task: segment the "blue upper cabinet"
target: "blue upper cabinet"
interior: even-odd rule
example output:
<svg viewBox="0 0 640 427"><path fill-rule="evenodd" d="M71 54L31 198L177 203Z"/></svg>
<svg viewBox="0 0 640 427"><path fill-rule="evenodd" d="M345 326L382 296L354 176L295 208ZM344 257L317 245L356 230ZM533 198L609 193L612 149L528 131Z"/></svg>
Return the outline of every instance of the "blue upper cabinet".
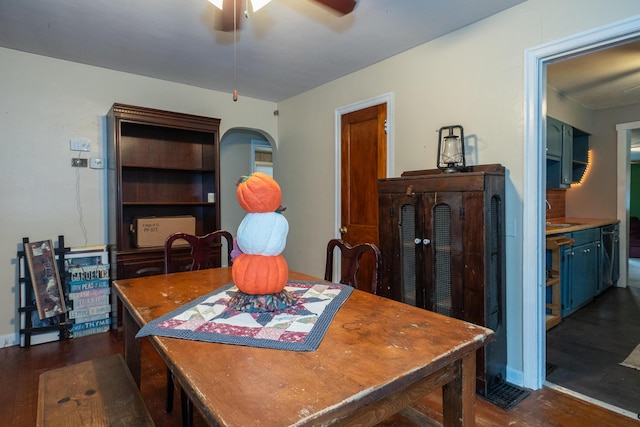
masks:
<svg viewBox="0 0 640 427"><path fill-rule="evenodd" d="M547 166L547 188L568 188L573 182L579 182L583 175L588 161L587 155L588 151L588 134L556 119L548 116L547 119L547 138L546 142Z"/></svg>
<svg viewBox="0 0 640 427"><path fill-rule="evenodd" d="M562 157L563 153L563 145L562 141L563 135L563 124L558 120L551 117L547 117L547 141L546 152L547 158L554 160L560 161Z"/></svg>

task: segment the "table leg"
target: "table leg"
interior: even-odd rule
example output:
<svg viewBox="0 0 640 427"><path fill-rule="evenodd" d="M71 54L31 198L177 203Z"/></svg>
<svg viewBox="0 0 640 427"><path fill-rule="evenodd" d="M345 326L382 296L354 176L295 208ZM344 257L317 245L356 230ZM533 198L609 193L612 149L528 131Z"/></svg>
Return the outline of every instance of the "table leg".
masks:
<svg viewBox="0 0 640 427"><path fill-rule="evenodd" d="M141 346L139 341L134 337L140 329L128 310L123 309L123 325L124 347L124 357L127 365L139 389L140 388L141 368Z"/></svg>
<svg viewBox="0 0 640 427"><path fill-rule="evenodd" d="M476 352L474 351L464 356L458 363L460 367L460 375L443 387L443 426L469 427L475 425L476 362Z"/></svg>

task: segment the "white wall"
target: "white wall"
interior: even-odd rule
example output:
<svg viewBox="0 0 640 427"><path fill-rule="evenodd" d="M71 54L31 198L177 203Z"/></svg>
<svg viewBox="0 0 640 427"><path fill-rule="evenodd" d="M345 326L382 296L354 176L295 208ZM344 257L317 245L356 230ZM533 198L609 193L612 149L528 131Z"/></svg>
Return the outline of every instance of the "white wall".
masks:
<svg viewBox="0 0 640 427"><path fill-rule="evenodd" d="M593 120L591 127L590 148L592 152L592 160L589 167L589 172L581 186L568 190L566 194L566 212L569 217L584 216L583 212L589 212L591 217L600 218L617 218L617 162L617 139L616 124L640 121L640 104L599 110L593 113Z"/></svg>
<svg viewBox="0 0 640 427"><path fill-rule="evenodd" d="M546 0L530 0L511 9L362 70L280 103L279 150L279 170L286 178L281 184L288 208L287 215L290 225L290 239L285 254L291 268L317 275L322 274L323 254L316 249L334 235L334 159L333 113L336 109L389 92L394 92L396 109L394 167L397 174L405 170L434 168L437 148L437 129L444 125L461 124L467 137L473 142L472 155L477 164L501 163L509 170L506 197L507 232L507 289L508 373L510 382L521 383L523 366L523 341L535 337L523 337L522 313L523 309L522 268L524 262L535 264L536 260L524 260L522 248L524 180L523 171L524 159L524 53L526 49L640 13L640 2L633 0L615 0L604 3L597 0L565 0L561 2Z"/></svg>
<svg viewBox="0 0 640 427"><path fill-rule="evenodd" d="M585 132L592 134L594 129L595 112L586 108L580 104L568 97L559 93L551 87L547 86L547 113L548 115L568 124Z"/></svg>
<svg viewBox="0 0 640 427"><path fill-rule="evenodd" d="M87 138L91 140L91 152L84 157L105 157L105 116L111 105L115 102L221 118L221 134L231 127L259 128L277 138L277 119L272 112L278 107L273 103L241 97L234 103L231 95L134 75L72 63L0 48L0 140L3 150L0 160L0 193L2 197L0 236L0 347L14 344L18 329L16 309L18 303L16 254L24 237L36 240L54 239L64 234L66 246L77 246L103 244L106 240L105 170L79 169L70 167L72 157L77 157L78 153L69 151L69 138ZM82 220L87 229L86 240L82 230L77 206L76 187L78 181Z"/></svg>

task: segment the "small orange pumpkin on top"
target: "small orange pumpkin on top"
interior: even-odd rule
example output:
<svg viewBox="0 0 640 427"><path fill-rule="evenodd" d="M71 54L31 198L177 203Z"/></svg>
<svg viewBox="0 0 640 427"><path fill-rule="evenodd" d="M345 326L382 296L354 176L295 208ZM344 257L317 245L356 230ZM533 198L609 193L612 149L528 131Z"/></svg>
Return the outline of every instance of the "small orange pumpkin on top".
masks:
<svg viewBox="0 0 640 427"><path fill-rule="evenodd" d="M282 195L280 187L274 179L265 173L259 172L255 172L248 176L242 177L238 183L236 193L237 199L242 208L246 211L252 213L260 213L273 212L279 209L282 199Z"/></svg>

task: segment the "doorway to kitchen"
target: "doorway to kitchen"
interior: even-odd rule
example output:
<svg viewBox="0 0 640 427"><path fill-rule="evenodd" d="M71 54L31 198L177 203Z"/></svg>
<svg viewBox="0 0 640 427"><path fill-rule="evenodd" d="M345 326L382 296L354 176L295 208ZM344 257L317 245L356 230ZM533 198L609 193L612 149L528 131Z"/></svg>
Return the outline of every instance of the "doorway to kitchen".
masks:
<svg viewBox="0 0 640 427"><path fill-rule="evenodd" d="M603 286L606 276L610 278L609 282L621 287L607 289L573 313L563 318L560 324L548 330L546 334L546 386L556 388L635 418L640 409L636 396L631 390L640 390L640 372L621 364L636 347L640 341L640 328L636 321L640 313L640 292L635 288L628 288L627 259L630 254L627 250L616 251L613 243L618 240L618 232L611 227L604 227L599 242L603 249L600 266ZM612 199L608 211L601 206L599 212L612 212L607 218L620 218L625 225L633 209L618 210L615 197L629 206L631 183L629 178L630 146L628 135L635 123L606 125L610 130L606 133L596 124L593 128L596 139L592 157L603 164L616 162L617 167L611 168L605 176L596 174L600 186L610 192ZM585 53L575 60L571 58L547 66L547 87L553 86L553 82L558 80L558 67L565 70L590 60L594 69L603 62L611 69L604 56L625 46L636 46L632 43L620 43L593 53ZM559 192L564 200L566 196L568 210L571 201L576 212L575 202L580 199L576 191L587 194L587 187L593 196L594 186L592 181L577 188L573 187ZM620 143L619 158L615 157L617 149L606 146L611 156L607 159L602 155L605 141L614 146L619 142L611 137L616 126L624 139ZM600 109L592 107L589 112L594 118L612 117L607 108ZM547 98L547 113L554 117L558 107L552 98ZM583 246L578 246L566 252L567 256L576 257ZM582 211L584 217L596 217L588 205ZM616 282L617 270L623 268L622 278ZM595 88L603 85L602 81L594 81L590 84ZM578 121L581 114L578 110L575 114ZM622 109L617 107L617 118ZM581 87L588 86L581 80Z"/></svg>
<svg viewBox="0 0 640 427"><path fill-rule="evenodd" d="M546 152L545 154L544 133L546 106L546 65L554 61L558 61L624 43L640 36L640 17L635 17L528 50L525 56L525 141L524 157L534 160L525 163L524 174L523 221L523 259L537 262L525 262L523 266L523 300L535 302L523 305L523 336L529 337L523 341L523 382L526 387L541 388L546 375L546 332L544 315L545 309L545 256L539 248L544 247L545 209L545 190L544 181ZM618 218L625 220L627 211L623 211L622 215L618 211ZM626 222L620 226L624 231ZM626 238L621 247L625 248Z"/></svg>

